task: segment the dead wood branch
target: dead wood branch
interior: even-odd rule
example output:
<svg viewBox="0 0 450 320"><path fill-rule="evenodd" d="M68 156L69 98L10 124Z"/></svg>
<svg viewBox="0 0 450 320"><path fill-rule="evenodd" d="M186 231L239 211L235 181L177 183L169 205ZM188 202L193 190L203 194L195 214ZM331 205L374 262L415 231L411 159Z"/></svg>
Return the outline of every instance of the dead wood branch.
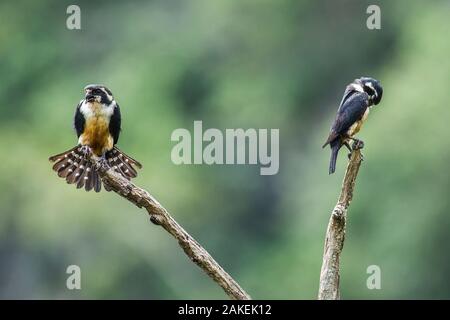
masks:
<svg viewBox="0 0 450 320"><path fill-rule="evenodd" d="M95 165L104 183L113 191L120 195L140 208L145 208L150 216L150 220L155 224L160 226L164 229L177 240L179 245L190 259L196 264L211 278L220 286L230 298L238 300L249 300L251 298L239 285L212 257L200 244L177 223L168 212L149 192L135 185L131 182L112 170L105 162L97 161L92 156L91 160Z"/></svg>
<svg viewBox="0 0 450 320"><path fill-rule="evenodd" d="M344 243L347 212L349 206L352 199L356 180L362 159L361 150L354 150L351 155L344 178L340 195L338 201L331 214L326 234L324 247L323 260L320 277L320 282L318 300L335 300L340 299L339 283L340 277L340 255L342 251Z"/></svg>

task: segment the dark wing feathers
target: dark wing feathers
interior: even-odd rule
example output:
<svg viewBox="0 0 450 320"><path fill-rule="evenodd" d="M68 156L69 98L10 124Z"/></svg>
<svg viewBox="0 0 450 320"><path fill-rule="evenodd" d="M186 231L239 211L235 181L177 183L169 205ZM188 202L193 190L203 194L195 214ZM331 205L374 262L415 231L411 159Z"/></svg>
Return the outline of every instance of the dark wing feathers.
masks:
<svg viewBox="0 0 450 320"><path fill-rule="evenodd" d="M351 95L344 103L341 107L339 111L335 122L333 126L332 130L338 134L345 134L347 131L354 123L362 118L368 106L368 97L367 93L363 92L364 93L358 92Z"/></svg>
<svg viewBox="0 0 450 320"><path fill-rule="evenodd" d="M349 85L347 86L342 99L340 105L339 103L338 113L342 106L351 95L355 93L358 93L353 86Z"/></svg>
<svg viewBox="0 0 450 320"><path fill-rule="evenodd" d="M77 105L74 117L74 127L76 131L77 137L81 137L79 136L83 133L85 125L85 119L83 114L81 113L80 108L83 101L82 101Z"/></svg>
<svg viewBox="0 0 450 320"><path fill-rule="evenodd" d="M119 106L116 102L113 113L110 119L109 127L109 131L111 135L113 138L114 144L117 144L119 137L121 129L121 115Z"/></svg>
<svg viewBox="0 0 450 320"><path fill-rule="evenodd" d="M354 123L362 118L368 106L368 97L367 93L357 91L349 92L348 93L346 89L342 103L338 110L335 120L331 128L330 134L327 140L323 146L324 147L329 143L334 140L341 135L346 133L348 130Z"/></svg>

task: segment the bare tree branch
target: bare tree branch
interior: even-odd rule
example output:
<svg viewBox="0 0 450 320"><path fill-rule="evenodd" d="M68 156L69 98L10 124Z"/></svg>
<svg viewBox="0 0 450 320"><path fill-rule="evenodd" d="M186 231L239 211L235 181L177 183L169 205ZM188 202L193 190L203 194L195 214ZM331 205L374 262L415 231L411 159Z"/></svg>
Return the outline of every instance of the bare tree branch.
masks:
<svg viewBox="0 0 450 320"><path fill-rule="evenodd" d="M230 298L238 300L250 300L251 298L239 285L212 257L201 245L178 224L167 211L164 207L144 189L138 187L113 170L105 162L97 161L91 156L91 160L96 167L101 177L103 182L107 187L136 205L140 208L144 207L150 216L150 219L154 224L159 225L163 228L175 238L187 256L221 287Z"/></svg>
<svg viewBox="0 0 450 320"><path fill-rule="evenodd" d="M357 175L359 170L362 159L361 150L353 150L350 159L345 175L339 199L334 209L331 214L326 234L323 257L322 267L320 277L320 284L318 298L320 300L335 300L340 299L339 285L340 275L340 256L344 243L347 211L353 196L353 192Z"/></svg>

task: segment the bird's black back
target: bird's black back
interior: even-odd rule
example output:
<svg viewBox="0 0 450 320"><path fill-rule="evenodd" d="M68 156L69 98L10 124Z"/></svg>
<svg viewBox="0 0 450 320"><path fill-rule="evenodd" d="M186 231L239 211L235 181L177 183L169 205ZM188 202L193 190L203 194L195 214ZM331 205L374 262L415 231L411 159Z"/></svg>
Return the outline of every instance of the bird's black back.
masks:
<svg viewBox="0 0 450 320"><path fill-rule="evenodd" d="M339 135L345 134L351 126L362 118L369 104L369 97L367 93L358 91L354 91L345 95L341 105L338 110L336 117L331 130L336 136Z"/></svg>

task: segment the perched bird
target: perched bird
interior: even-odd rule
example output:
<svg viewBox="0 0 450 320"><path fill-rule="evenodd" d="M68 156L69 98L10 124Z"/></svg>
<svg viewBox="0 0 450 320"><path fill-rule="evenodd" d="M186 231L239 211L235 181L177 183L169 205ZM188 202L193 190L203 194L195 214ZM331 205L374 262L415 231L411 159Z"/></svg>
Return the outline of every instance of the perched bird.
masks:
<svg viewBox="0 0 450 320"><path fill-rule="evenodd" d="M329 136L322 148L330 144L331 154L329 169L329 174L335 173L336 161L339 150L344 144L351 152L352 150L349 143L351 139L354 142L353 148L363 148L363 141L353 138L360 130L363 124L367 118L371 107L378 104L381 100L383 92L380 82L372 78L363 77L356 79L350 84L346 88L335 119L332 125Z"/></svg>
<svg viewBox="0 0 450 320"><path fill-rule="evenodd" d="M133 166L141 168L141 164L121 151L116 147L119 137L121 129L121 118L120 109L109 89L102 85L96 85L92 84L85 87L85 98L80 101L76 108L74 119L74 125L78 139L78 145L72 149L53 156L48 159L54 163L53 170L57 172L58 176L66 179L67 183L76 185L78 189L84 186L86 191L94 190L98 193L101 189L101 179L89 159L91 153L101 161L106 161L109 166L128 180L137 176L137 172ZM107 186L105 184L105 189L109 191Z"/></svg>

